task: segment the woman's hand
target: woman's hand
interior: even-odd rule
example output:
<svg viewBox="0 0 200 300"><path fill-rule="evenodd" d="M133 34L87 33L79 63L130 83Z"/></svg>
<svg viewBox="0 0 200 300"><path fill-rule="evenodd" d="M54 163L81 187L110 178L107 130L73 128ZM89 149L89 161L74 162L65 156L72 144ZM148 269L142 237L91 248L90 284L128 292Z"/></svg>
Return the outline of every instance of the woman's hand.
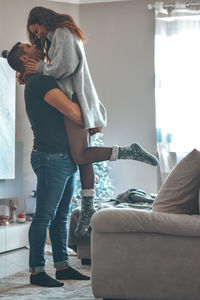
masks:
<svg viewBox="0 0 200 300"><path fill-rule="evenodd" d="M36 73L36 69L38 62L37 60L33 59L29 59L29 60L28 62L24 64L26 70L26 74L31 74Z"/></svg>
<svg viewBox="0 0 200 300"><path fill-rule="evenodd" d="M16 74L17 78L19 84L22 85L24 84L24 81L21 73L17 72Z"/></svg>
<svg viewBox="0 0 200 300"><path fill-rule="evenodd" d="M89 130L89 134L92 136L97 133L102 132L103 127L98 127L94 128L90 128Z"/></svg>

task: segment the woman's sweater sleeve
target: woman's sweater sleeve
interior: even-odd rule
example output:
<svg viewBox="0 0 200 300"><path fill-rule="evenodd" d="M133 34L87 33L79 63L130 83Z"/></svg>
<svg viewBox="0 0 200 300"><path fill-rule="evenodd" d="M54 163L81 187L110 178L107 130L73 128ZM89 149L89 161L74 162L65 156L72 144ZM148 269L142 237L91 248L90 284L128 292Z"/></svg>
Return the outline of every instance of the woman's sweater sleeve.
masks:
<svg viewBox="0 0 200 300"><path fill-rule="evenodd" d="M69 30L58 28L55 32L49 51L51 55L50 60L51 58L51 63L48 64L41 60L38 64L36 70L37 72L42 74L51 76L58 80L66 78L75 72L76 68L78 67L79 61L78 52L76 48L76 40Z"/></svg>

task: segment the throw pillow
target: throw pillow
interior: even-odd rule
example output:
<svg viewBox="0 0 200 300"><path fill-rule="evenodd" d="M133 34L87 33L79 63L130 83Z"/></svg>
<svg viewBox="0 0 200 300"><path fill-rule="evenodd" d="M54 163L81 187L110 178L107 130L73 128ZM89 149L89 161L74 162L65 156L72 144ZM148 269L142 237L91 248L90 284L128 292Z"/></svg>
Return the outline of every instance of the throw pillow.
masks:
<svg viewBox="0 0 200 300"><path fill-rule="evenodd" d="M200 152L195 149L192 151L176 165L171 172L162 186L154 202L152 210L155 211L182 214L198 214L198 196L200 181Z"/></svg>

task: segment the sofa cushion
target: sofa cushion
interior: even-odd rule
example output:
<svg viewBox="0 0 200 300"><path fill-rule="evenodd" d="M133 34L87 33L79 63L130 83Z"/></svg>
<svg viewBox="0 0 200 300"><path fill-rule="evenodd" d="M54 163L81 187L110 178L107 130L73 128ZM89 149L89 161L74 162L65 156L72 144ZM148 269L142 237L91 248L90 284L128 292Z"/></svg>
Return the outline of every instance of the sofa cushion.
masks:
<svg viewBox="0 0 200 300"><path fill-rule="evenodd" d="M165 182L162 186L154 202L152 210L155 211L172 213L183 214L198 214L198 193L200 181L200 152L195 149L192 151L176 165L167 178Z"/></svg>
<svg viewBox="0 0 200 300"><path fill-rule="evenodd" d="M140 211L141 210L119 208L117 209L104 209L97 212L93 215L91 220L92 234L95 232L106 233L130 233L128 232L137 233L150 233L165 234L179 236L193 236L200 237L200 219L199 215L176 214L156 212Z"/></svg>

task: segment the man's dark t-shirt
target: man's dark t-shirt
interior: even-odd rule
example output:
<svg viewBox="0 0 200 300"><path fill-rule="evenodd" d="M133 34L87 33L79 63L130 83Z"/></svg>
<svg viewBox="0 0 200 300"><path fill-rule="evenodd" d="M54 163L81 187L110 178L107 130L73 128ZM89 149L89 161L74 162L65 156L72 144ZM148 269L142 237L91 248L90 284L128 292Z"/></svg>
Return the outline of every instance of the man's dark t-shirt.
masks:
<svg viewBox="0 0 200 300"><path fill-rule="evenodd" d="M67 153L69 148L68 147L68 141L64 125L64 116L56 109L47 103L44 99L47 92L55 88L59 88L58 84L57 84L55 79L49 76L42 75L36 74L32 74L25 77L25 92L24 90L26 110L33 131L34 139L33 148L40 152L51 153Z"/></svg>

